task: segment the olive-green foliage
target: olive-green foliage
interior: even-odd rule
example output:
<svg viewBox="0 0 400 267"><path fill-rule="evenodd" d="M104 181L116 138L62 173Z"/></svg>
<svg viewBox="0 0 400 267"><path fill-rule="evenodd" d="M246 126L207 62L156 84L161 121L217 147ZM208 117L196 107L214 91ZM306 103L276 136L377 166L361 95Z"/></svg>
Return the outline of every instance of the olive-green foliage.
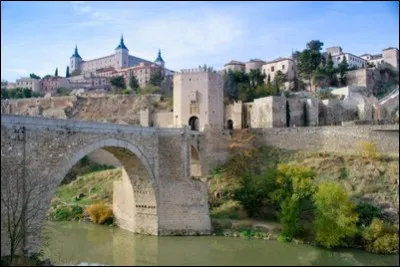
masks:
<svg viewBox="0 0 400 267"><path fill-rule="evenodd" d="M356 224L358 220L358 216L354 211L354 204L350 199L345 190L337 183L328 181L319 184L317 191L314 195L314 204L316 209L315 214L315 219L314 223L315 227L315 240L321 245L328 248L348 245L349 239L353 238L357 232Z"/></svg>
<svg viewBox="0 0 400 267"><path fill-rule="evenodd" d="M365 226L369 226L374 218L381 218L381 210L377 207L374 205L368 203L362 202L355 207L355 211L356 211L359 217L359 219L357 225L359 226L363 225Z"/></svg>
<svg viewBox="0 0 400 267"><path fill-rule="evenodd" d="M59 88L57 88L56 91L57 95L62 96L68 96L70 94L71 90L61 87Z"/></svg>
<svg viewBox="0 0 400 267"><path fill-rule="evenodd" d="M310 167L306 167L298 165L279 164L277 173L276 182L277 188L271 195L276 204L280 204L280 218L283 228L282 235L286 236L290 239L299 235L301 231L300 222L301 219L300 214L304 212L308 214L312 219L312 213L308 212L313 209L309 205L311 197L315 190L315 186L313 181L315 177L315 174Z"/></svg>
<svg viewBox="0 0 400 267"><path fill-rule="evenodd" d="M61 207L56 209L54 217L55 220L68 220L70 216L69 208L64 206Z"/></svg>
<svg viewBox="0 0 400 267"><path fill-rule="evenodd" d="M5 88L1 90L1 99L20 99L25 98L42 97L43 95L38 92L35 92L30 89L26 88L18 88L6 90Z"/></svg>
<svg viewBox="0 0 400 267"><path fill-rule="evenodd" d="M111 85L118 89L122 89L126 88L125 80L124 80L123 76L118 76L110 78L110 80L109 80Z"/></svg>
<svg viewBox="0 0 400 267"><path fill-rule="evenodd" d="M386 223L379 219L374 218L372 222L368 227L363 230L362 235L364 246L366 250L375 253L385 254L398 253L399 249L399 235L398 237L399 229L399 224L392 224Z"/></svg>
<svg viewBox="0 0 400 267"><path fill-rule="evenodd" d="M221 205L221 206L217 207L212 210L211 215L214 218L222 218L235 219L239 219L246 218L247 217L242 205L237 201L229 200Z"/></svg>
<svg viewBox="0 0 400 267"><path fill-rule="evenodd" d="M266 172L261 175L249 174L243 176L241 180L241 186L235 193L235 199L240 201L250 217L261 217L261 214L259 212L261 207L267 204L272 204L268 196L270 192L274 191L275 187L275 172L272 168L270 171Z"/></svg>

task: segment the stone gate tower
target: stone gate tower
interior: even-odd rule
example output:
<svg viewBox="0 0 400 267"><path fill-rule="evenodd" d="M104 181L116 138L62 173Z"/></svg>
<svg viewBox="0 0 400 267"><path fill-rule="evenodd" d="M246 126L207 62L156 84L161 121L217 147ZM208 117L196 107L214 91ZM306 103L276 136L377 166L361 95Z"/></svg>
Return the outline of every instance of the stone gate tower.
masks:
<svg viewBox="0 0 400 267"><path fill-rule="evenodd" d="M215 129L223 129L223 113L224 109L223 100L223 80L222 76L209 68L205 66L197 69L183 70L179 73L175 74L173 82L174 86L173 98L174 108L173 116L174 126L178 128L185 126L189 126L191 130L204 131L206 125Z"/></svg>

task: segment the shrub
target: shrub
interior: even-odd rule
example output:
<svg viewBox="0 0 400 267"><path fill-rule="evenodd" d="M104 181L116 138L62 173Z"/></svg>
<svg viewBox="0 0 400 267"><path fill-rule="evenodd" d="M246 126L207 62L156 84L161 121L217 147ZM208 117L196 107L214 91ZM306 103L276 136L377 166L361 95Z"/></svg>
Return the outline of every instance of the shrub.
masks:
<svg viewBox="0 0 400 267"><path fill-rule="evenodd" d="M113 215L112 209L111 209L106 205L102 203L98 204L93 204L86 208L86 212L90 217L92 221L93 222L99 224L105 224L112 223Z"/></svg>
<svg viewBox="0 0 400 267"><path fill-rule="evenodd" d="M220 206L215 208L211 211L211 216L215 218L222 218L237 219L244 218L246 217L246 213L243 208L241 204L237 201L229 200L228 201L224 203Z"/></svg>
<svg viewBox="0 0 400 267"><path fill-rule="evenodd" d="M398 234L399 228L398 224L394 224L392 225L388 224L377 218L374 218L369 226L363 230L362 234L363 242L364 246L367 251L375 253L386 254L397 253L399 249L399 238Z"/></svg>
<svg viewBox="0 0 400 267"><path fill-rule="evenodd" d="M266 172L262 175L258 175L248 174L243 176L241 180L241 186L235 193L235 199L240 201L243 206L250 217L259 217L260 213L260 209L267 201L268 203L269 193L275 189L275 171L271 170Z"/></svg>
<svg viewBox="0 0 400 267"><path fill-rule="evenodd" d="M333 182L326 182L319 184L317 191L314 196L314 203L316 210L314 225L315 229L315 240L323 246L329 248L342 245L347 245L347 240L353 238L357 232L356 223L358 219L357 215L354 211L354 205L345 191L340 185Z"/></svg>
<svg viewBox="0 0 400 267"><path fill-rule="evenodd" d="M73 218L78 220L82 218L83 216L83 208L79 206L72 206L71 215Z"/></svg>
<svg viewBox="0 0 400 267"><path fill-rule="evenodd" d="M356 206L355 210L358 214L359 220L357 223L358 226L364 225L365 226L369 226L374 218L381 218L381 212L379 208L371 204L363 202L361 202Z"/></svg>
<svg viewBox="0 0 400 267"><path fill-rule="evenodd" d="M280 164L278 167L278 171L276 181L276 186L279 188L271 194L272 201L273 200L280 205L280 218L283 228L283 235L290 239L300 234L300 232L304 232L302 225L312 218L312 213L308 213L314 209L312 204L311 197L315 190L315 186L313 182L315 175L311 168L298 165L294 165ZM303 216L304 212L307 216Z"/></svg>
<svg viewBox="0 0 400 267"><path fill-rule="evenodd" d="M363 156L375 159L379 158L380 154L377 148L375 143L372 142L362 141L360 145L361 145L362 152L362 156Z"/></svg>
<svg viewBox="0 0 400 267"><path fill-rule="evenodd" d="M68 208L69 207L57 207L56 211L55 212L54 219L57 220L61 221L64 220L68 220L70 216L70 212Z"/></svg>

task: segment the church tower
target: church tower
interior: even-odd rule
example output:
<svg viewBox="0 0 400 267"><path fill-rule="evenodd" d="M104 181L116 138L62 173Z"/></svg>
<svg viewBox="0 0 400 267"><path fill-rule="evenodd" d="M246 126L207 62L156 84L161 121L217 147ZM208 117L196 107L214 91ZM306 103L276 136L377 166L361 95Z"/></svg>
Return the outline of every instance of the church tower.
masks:
<svg viewBox="0 0 400 267"><path fill-rule="evenodd" d="M70 61L70 71L73 72L75 70L79 70L81 66L82 61L83 61L80 55L79 55L77 46L76 45L74 54L71 56Z"/></svg>
<svg viewBox="0 0 400 267"><path fill-rule="evenodd" d="M125 46L123 36L121 35L120 43L115 50L116 56L115 54L116 60L116 68L118 69L126 67L130 66L129 65L129 51L127 47Z"/></svg>
<svg viewBox="0 0 400 267"><path fill-rule="evenodd" d="M154 62L155 64L163 68L164 68L165 64L165 63L161 56L161 52L159 48L158 56Z"/></svg>

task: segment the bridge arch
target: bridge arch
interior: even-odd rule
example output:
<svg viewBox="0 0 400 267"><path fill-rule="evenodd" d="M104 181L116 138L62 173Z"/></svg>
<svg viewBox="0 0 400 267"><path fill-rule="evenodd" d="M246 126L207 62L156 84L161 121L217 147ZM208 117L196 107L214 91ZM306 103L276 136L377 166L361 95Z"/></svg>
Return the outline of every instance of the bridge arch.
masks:
<svg viewBox="0 0 400 267"><path fill-rule="evenodd" d="M152 166L144 153L136 146L127 141L116 139L101 139L83 147L77 151L76 150L69 153L70 157L67 157L56 166L52 175L55 184L49 197L46 201L48 206L58 187L66 175L77 162L85 156L99 149L103 149L111 153L120 161L123 168L122 173L122 180L114 182L113 210L114 214L114 218L120 227L133 232L158 235L158 215L157 211L158 203L158 190L156 180L157 170Z"/></svg>

